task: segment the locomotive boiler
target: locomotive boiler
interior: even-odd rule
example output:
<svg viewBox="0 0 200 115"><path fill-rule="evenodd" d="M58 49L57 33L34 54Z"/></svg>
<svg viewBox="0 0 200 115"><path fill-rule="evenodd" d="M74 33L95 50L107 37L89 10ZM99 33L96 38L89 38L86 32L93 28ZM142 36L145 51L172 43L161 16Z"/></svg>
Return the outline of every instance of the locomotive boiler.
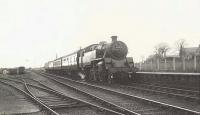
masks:
<svg viewBox="0 0 200 115"><path fill-rule="evenodd" d="M117 40L117 36L112 36L112 41L111 43L101 42L98 44L93 44L89 46L79 50L78 51L68 55L64 56L52 61L46 63L45 65L45 69L46 71L67 72L79 73L80 77L81 75L83 79L90 81L98 81L111 83L118 80L119 81L126 81L132 78L135 71L134 69L134 65L132 57L127 57L128 49L127 45L123 42Z"/></svg>

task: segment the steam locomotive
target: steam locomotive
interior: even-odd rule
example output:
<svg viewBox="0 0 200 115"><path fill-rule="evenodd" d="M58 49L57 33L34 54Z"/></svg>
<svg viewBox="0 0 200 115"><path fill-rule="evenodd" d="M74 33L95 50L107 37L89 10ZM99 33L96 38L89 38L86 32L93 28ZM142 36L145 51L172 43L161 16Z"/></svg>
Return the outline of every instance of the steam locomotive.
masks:
<svg viewBox="0 0 200 115"><path fill-rule="evenodd" d="M83 79L90 81L100 81L105 82L112 83L116 81L126 81L130 80L135 72L134 64L133 59L132 57L127 57L128 50L127 46L124 42L120 41L117 40L117 36L112 36L112 41L111 43L101 42L98 44L93 44L68 55L61 57L49 62L45 63L44 67L47 72L70 73L76 73Z"/></svg>

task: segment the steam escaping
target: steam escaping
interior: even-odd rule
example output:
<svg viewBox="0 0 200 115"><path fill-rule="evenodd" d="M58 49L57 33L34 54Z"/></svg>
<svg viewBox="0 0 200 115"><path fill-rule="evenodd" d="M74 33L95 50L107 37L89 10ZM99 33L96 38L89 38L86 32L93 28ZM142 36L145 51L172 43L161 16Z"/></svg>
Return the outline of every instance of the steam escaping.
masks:
<svg viewBox="0 0 200 115"><path fill-rule="evenodd" d="M78 75L82 78L80 79L85 79L85 75L83 73L79 72Z"/></svg>

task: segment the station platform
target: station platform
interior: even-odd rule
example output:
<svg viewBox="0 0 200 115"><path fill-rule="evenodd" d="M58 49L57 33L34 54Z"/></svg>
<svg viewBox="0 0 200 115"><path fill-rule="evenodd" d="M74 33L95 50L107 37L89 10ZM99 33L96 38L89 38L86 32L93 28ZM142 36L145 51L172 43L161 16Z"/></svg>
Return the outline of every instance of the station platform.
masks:
<svg viewBox="0 0 200 115"><path fill-rule="evenodd" d="M162 85L166 87L170 87L184 89L189 90L200 91L200 73L186 73L168 72L136 72L135 76L132 78L134 79L133 81L138 83L155 84Z"/></svg>
<svg viewBox="0 0 200 115"><path fill-rule="evenodd" d="M163 74L176 75L200 75L200 73L185 73L181 72L183 73L179 72L137 72L135 73L144 74Z"/></svg>

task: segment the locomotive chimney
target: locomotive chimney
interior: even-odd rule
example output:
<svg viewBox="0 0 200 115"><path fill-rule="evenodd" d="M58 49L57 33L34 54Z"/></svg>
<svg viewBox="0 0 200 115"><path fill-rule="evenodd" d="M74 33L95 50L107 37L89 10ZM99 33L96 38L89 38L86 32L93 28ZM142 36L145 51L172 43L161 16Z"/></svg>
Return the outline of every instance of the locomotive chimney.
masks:
<svg viewBox="0 0 200 115"><path fill-rule="evenodd" d="M117 36L111 36L112 40L112 42L118 41L117 40Z"/></svg>

